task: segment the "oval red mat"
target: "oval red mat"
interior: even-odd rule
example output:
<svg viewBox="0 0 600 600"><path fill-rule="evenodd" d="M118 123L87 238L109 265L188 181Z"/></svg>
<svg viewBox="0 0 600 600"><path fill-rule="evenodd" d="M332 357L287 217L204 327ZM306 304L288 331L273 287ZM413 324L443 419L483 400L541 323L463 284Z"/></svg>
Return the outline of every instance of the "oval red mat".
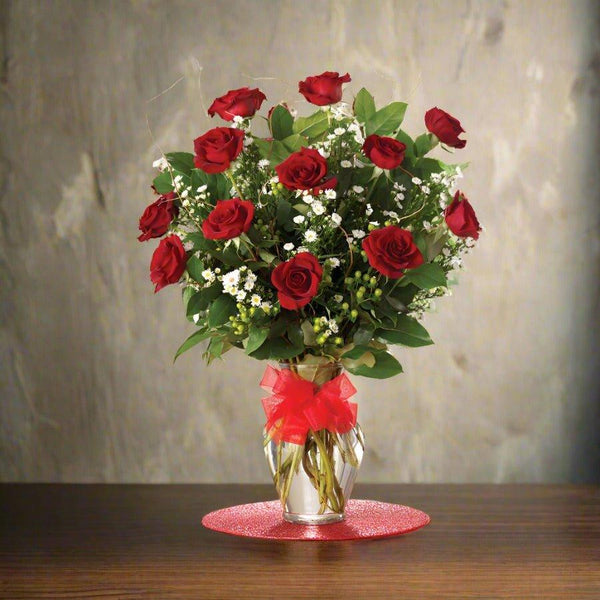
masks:
<svg viewBox="0 0 600 600"><path fill-rule="evenodd" d="M395 536L411 532L427 525L430 521L430 517L422 511L406 506L368 500L350 500L346 509L346 519L339 523L316 526L307 526L288 523L283 519L280 501L263 502L234 506L212 512L204 516L201 523L209 529L238 536L277 540L332 541L381 538Z"/></svg>

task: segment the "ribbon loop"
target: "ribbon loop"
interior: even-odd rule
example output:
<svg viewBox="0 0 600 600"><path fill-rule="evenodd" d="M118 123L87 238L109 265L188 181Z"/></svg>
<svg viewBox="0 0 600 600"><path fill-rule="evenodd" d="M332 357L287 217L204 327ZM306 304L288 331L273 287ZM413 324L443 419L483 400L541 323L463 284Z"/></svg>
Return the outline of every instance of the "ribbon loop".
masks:
<svg viewBox="0 0 600 600"><path fill-rule="evenodd" d="M356 389L345 374L340 374L320 387L312 382L303 379L291 370L284 369L278 370L269 365L260 383L261 387L273 394L262 399L262 403L267 419L265 427L272 439L277 443L284 441L300 445L304 444L309 430L317 431L323 429L338 433L346 433L356 425L357 413L357 404L347 401L356 393Z"/></svg>

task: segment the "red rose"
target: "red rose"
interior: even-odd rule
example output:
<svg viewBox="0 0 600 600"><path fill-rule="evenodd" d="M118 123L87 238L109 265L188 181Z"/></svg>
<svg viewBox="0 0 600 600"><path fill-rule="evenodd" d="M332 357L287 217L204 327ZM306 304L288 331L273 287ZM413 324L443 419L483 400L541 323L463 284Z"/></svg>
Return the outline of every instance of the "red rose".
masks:
<svg viewBox="0 0 600 600"><path fill-rule="evenodd" d="M139 220L139 229L142 233L138 238L139 241L145 241L152 238L158 238L165 234L171 222L178 215L178 210L173 201L176 195L173 191L166 195L162 195L145 209Z"/></svg>
<svg viewBox="0 0 600 600"><path fill-rule="evenodd" d="M307 77L304 81L299 82L299 92L310 102L316 105L321 106L337 103L342 99L342 84L352 81L348 73L340 77L338 72L332 72L326 71L320 75Z"/></svg>
<svg viewBox="0 0 600 600"><path fill-rule="evenodd" d="M440 141L448 146L456 148L464 148L466 144L466 140L462 140L457 137L462 133L465 132L458 120L441 109L434 107L426 112L425 117L425 125L430 132L437 136Z"/></svg>
<svg viewBox="0 0 600 600"><path fill-rule="evenodd" d="M194 163L197 168L201 169L207 173L219 173L228 169L231 162L239 155L243 148L244 131L234 128L218 127L208 131L208 132L194 140L194 146L195 154Z"/></svg>
<svg viewBox="0 0 600 600"><path fill-rule="evenodd" d="M150 267L150 274L151 280L155 285L155 293L159 291L168 284L177 283L185 271L187 259L186 253L180 238L176 235L171 235L161 240L152 257Z"/></svg>
<svg viewBox="0 0 600 600"><path fill-rule="evenodd" d="M243 233L248 231L251 225L254 214L254 206L251 201L241 200L239 197L227 200L221 200L217 201L216 205L202 224L202 229L204 236L208 239L229 239L237 237Z"/></svg>
<svg viewBox="0 0 600 600"><path fill-rule="evenodd" d="M377 166L383 169L391 170L397 168L403 161L406 148L405 144L393 138L372 134L367 137L363 145L363 151L368 158Z"/></svg>
<svg viewBox="0 0 600 600"><path fill-rule="evenodd" d="M271 281L278 291L278 299L282 307L291 310L297 310L309 303L316 294L321 280L323 271L316 257L308 252L301 252L285 262L279 264L272 272Z"/></svg>
<svg viewBox="0 0 600 600"><path fill-rule="evenodd" d="M366 253L370 265L385 276L396 279L402 277L404 270L417 267L424 262L422 255L413 240L411 232L396 226L391 225L371 232L363 241L362 246Z"/></svg>
<svg viewBox="0 0 600 600"><path fill-rule="evenodd" d="M456 235L460 237L469 237L478 239L481 228L473 208L465 196L459 191L457 191L450 205L446 208L444 213L446 222L450 230Z"/></svg>
<svg viewBox="0 0 600 600"><path fill-rule="evenodd" d="M247 87L242 88L228 91L227 94L215 99L208 110L208 114L213 118L216 112L221 118L227 121L232 121L235 116L248 117L253 116L267 97L257 88L251 89Z"/></svg>
<svg viewBox="0 0 600 600"><path fill-rule="evenodd" d="M301 148L301 150L293 153L284 161L275 167L280 182L289 189L294 190L311 190L316 187L323 184L323 180L327 173L327 160L316 150L308 148Z"/></svg>

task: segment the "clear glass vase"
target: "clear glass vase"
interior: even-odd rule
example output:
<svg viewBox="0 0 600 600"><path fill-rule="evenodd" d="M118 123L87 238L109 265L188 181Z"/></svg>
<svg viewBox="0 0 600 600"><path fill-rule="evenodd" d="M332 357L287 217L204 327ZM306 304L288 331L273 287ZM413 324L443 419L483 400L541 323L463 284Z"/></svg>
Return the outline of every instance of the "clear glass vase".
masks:
<svg viewBox="0 0 600 600"><path fill-rule="evenodd" d="M332 523L343 520L345 507L350 496L363 456L365 442L358 423L346 433L336 433L324 429L308 432L305 443L300 445L284 441L277 443L265 432L265 455L282 504L284 520L294 523L312 525ZM342 366L338 363L328 363L324 365L279 365L284 369L291 369L299 376L321 386L342 373Z"/></svg>

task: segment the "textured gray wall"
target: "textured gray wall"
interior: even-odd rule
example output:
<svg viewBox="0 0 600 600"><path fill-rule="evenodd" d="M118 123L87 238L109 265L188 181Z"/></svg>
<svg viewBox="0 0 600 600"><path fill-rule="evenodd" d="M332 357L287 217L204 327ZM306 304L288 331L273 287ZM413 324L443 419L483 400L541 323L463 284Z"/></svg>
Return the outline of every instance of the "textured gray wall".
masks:
<svg viewBox="0 0 600 600"><path fill-rule="evenodd" d="M261 445L262 414L257 383L265 366L232 351L223 362L206 369L197 349L172 365L173 351L190 332L174 286L153 296L147 268L154 245L136 242L137 218L151 198L148 187L158 146L167 150L191 148L191 140L212 125L205 115L206 103L230 88L258 84L272 103L284 99L298 100L297 80L326 69L348 70L353 78L345 97L366 85L381 103L400 98L410 103L406 127L414 134L421 132L423 111L437 104L461 118L469 141L459 158L472 161L463 186L487 229L452 298L444 298L426 320L437 346L397 353L407 374L383 383L359 379L359 416L369 444L361 477L362 481L598 481L600 240L599 160L600 26L596 2L574 1L273 1L167 2L147 0L111 2L1 1L0 88L0 220L1 328L0 479L30 481L268 481Z"/></svg>

